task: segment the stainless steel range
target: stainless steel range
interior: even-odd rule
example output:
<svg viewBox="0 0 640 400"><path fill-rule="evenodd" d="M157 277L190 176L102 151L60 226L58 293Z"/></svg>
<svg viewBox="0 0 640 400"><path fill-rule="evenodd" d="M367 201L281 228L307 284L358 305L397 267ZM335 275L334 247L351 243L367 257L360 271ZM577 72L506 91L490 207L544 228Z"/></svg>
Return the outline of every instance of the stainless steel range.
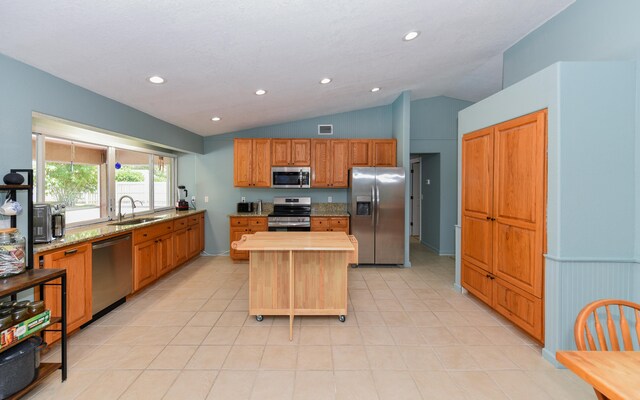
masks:
<svg viewBox="0 0 640 400"><path fill-rule="evenodd" d="M274 197L274 211L268 217L268 231L310 231L311 197Z"/></svg>

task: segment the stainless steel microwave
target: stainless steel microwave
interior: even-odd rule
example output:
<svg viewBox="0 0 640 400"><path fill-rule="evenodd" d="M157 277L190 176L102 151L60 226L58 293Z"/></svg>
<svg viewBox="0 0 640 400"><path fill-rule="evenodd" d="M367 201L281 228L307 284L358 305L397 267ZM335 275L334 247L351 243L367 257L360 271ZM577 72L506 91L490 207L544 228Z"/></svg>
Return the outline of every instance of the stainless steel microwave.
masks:
<svg viewBox="0 0 640 400"><path fill-rule="evenodd" d="M272 167L271 171L272 175L272 188L310 188L311 172L310 167Z"/></svg>

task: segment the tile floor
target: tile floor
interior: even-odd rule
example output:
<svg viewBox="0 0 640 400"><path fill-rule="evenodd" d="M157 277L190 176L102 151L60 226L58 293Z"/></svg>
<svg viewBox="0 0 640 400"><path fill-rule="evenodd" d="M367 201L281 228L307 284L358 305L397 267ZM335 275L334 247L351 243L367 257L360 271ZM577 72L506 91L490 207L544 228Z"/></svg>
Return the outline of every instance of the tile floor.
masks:
<svg viewBox="0 0 640 400"><path fill-rule="evenodd" d="M69 338L70 371L68 381L60 384L60 373L54 374L27 397L35 399L343 399L594 399L593 390L569 371L556 369L541 357L539 348L503 319L470 297L453 291L454 262L450 257L437 257L415 241L412 245L412 268L362 268L349 270L349 291L350 311L344 324L335 317L304 317L296 319L293 343L288 341L288 318L266 318L261 324L248 315L247 263L234 264L226 257L202 257L170 274L113 312ZM59 351L55 347L45 358L59 358Z"/></svg>

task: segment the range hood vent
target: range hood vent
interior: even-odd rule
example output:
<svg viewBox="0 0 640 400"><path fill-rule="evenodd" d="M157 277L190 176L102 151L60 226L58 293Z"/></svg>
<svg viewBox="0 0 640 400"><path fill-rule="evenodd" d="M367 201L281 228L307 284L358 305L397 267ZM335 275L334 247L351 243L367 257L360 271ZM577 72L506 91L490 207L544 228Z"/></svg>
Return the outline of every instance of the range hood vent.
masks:
<svg viewBox="0 0 640 400"><path fill-rule="evenodd" d="M319 124L318 127L318 135L333 135L333 125L329 124Z"/></svg>

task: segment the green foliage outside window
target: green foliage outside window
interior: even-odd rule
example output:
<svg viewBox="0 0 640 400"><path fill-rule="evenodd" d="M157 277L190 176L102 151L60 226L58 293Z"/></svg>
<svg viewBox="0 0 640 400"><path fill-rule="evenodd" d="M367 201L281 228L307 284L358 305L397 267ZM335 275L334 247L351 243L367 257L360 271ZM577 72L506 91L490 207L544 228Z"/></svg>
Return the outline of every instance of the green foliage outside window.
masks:
<svg viewBox="0 0 640 400"><path fill-rule="evenodd" d="M73 169L69 163L54 163L48 162L45 167L45 185L47 194L55 197L57 202L63 203L67 206L74 206L78 198L84 193L96 193L98 190L98 167L91 165L84 165L74 164Z"/></svg>

